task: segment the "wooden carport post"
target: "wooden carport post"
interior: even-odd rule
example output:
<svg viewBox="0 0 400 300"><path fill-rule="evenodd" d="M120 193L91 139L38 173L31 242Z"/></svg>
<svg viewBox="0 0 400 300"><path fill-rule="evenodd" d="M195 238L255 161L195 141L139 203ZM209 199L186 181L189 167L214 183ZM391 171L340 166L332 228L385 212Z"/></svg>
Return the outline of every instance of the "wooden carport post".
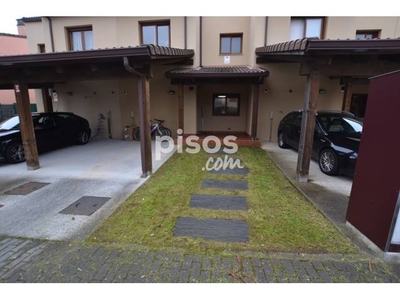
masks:
<svg viewBox="0 0 400 300"><path fill-rule="evenodd" d="M254 85L253 86L253 91L252 106L252 110L251 129L251 139L253 140L257 140L257 133L258 117L258 113L259 93L259 86L260 85L256 84Z"/></svg>
<svg viewBox="0 0 400 300"><path fill-rule="evenodd" d="M152 174L152 161L151 140L150 125L151 127L150 116L150 92L149 79L143 74L141 74L138 79L138 89L139 103L140 125L140 140L141 154L142 172L142 177L145 178Z"/></svg>
<svg viewBox="0 0 400 300"><path fill-rule="evenodd" d="M320 71L316 70L312 70L308 76L307 74L305 93L301 130L299 145L297 167L296 177L299 182L308 182L309 169L312 151L314 132L315 128L316 116L316 112L319 92L320 78Z"/></svg>
<svg viewBox="0 0 400 300"><path fill-rule="evenodd" d="M180 84L178 87L178 129L182 129L183 133L184 131L184 88L183 84Z"/></svg>
<svg viewBox="0 0 400 300"><path fill-rule="evenodd" d="M349 112L351 107L352 89L352 84L350 83L346 83L344 89L343 101L342 106L342 111L344 111Z"/></svg>
<svg viewBox="0 0 400 300"><path fill-rule="evenodd" d="M37 147L30 106L30 102L29 98L28 87L26 83L14 82L14 89L18 111L19 118L20 122L20 130L22 139L22 143L28 171L29 170L35 170L40 168Z"/></svg>
<svg viewBox="0 0 400 300"><path fill-rule="evenodd" d="M45 87L42 87L41 90L43 102L44 112L53 112L52 97L50 96L50 92L49 88Z"/></svg>

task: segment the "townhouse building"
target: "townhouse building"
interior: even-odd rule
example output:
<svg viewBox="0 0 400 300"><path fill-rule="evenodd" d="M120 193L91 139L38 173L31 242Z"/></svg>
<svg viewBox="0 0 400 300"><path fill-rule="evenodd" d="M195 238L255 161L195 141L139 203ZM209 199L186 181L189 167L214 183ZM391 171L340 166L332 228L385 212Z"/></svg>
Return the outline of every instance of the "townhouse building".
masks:
<svg viewBox="0 0 400 300"><path fill-rule="evenodd" d="M244 133L252 135L252 125L254 137L262 141L277 139L276 129L281 119L289 112L303 107L306 77L299 75L299 60L262 60L256 53L256 48L309 38L328 40L376 40L397 39L400 35L399 17L35 17L21 19L26 28L30 53L75 51L127 47L149 44L165 47L195 50L192 62L182 66L171 64L153 66L150 84L150 118L165 119L168 127L174 132L183 125L185 134L195 134L201 132ZM137 94L137 88L129 79L119 80L68 82L54 85L53 90L57 92L57 102L53 102L53 108L62 111L73 111L89 119L92 127L96 128L98 114L110 112L112 120L112 137L122 138L124 126L138 124L138 101L132 100ZM363 118L368 92L368 74L353 79L350 96L345 86L353 76L322 74L320 81L318 109L329 110L349 110ZM183 110L183 123L179 124L179 110ZM253 107L256 92L258 97L258 107ZM184 99L183 107L179 107L180 93ZM39 110L45 110L39 99L38 104ZM344 93L349 101L344 105ZM253 118L257 119L256 124L252 123ZM36 98L42 99L39 92Z"/></svg>

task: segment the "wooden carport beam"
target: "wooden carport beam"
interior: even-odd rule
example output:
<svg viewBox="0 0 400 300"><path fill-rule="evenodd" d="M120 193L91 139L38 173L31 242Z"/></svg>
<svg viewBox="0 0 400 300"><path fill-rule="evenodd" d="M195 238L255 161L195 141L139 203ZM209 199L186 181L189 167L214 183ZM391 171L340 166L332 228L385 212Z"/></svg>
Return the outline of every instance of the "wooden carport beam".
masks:
<svg viewBox="0 0 400 300"><path fill-rule="evenodd" d="M308 76L307 74L305 93L303 112L299 145L297 167L296 177L299 182L308 182L309 169L312 152L314 134L316 118L316 114L319 91L320 81L320 71L316 70L312 70Z"/></svg>
<svg viewBox="0 0 400 300"><path fill-rule="evenodd" d="M346 83L344 87L344 91L342 107L342 111L344 111L349 112L351 107L352 93L352 84L350 83Z"/></svg>
<svg viewBox="0 0 400 300"><path fill-rule="evenodd" d="M28 170L35 170L40 168L36 141L32 118L28 89L28 85L24 83L18 82L14 82L14 89L18 111L19 118L20 122L20 129L22 141L27 167Z"/></svg>

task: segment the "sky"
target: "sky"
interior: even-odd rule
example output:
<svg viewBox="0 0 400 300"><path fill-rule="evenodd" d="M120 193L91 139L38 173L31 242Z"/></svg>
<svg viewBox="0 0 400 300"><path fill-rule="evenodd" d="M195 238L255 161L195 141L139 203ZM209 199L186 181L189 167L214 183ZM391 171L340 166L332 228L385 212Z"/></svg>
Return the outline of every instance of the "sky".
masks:
<svg viewBox="0 0 400 300"><path fill-rule="evenodd" d="M268 16L308 16L312 15L333 16L341 15L346 16L396 16L400 15L400 2L391 0L379 0L380 5L373 4L367 5L368 1L363 1L361 11L357 1L343 0L331 0L336 5L326 5L327 1L297 0L274 1L260 0L245 0L246 5L238 6L239 1L211 0L200 0L204 5L199 6L193 5L182 5L182 3L194 3L194 0L151 0L151 6L138 6L137 3L150 3L150 2L118 0L111 1L113 5L103 6L97 2L95 8L92 1L83 2L82 0L67 0L69 4L62 7L57 7L54 0L21 0L17 1L3 0L0 12L0 32L17 34L16 19L24 17L41 16L144 16L225 16L255 16L259 15ZM12 5L18 2L18 6Z"/></svg>

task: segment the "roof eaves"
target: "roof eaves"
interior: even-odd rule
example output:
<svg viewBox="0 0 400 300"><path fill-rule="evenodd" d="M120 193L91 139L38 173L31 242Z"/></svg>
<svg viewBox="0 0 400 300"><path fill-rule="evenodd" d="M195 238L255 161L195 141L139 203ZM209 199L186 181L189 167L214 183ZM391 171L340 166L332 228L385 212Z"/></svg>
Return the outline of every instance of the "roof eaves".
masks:
<svg viewBox="0 0 400 300"><path fill-rule="evenodd" d="M42 17L38 16L34 17L25 17L18 19L17 18L17 22L22 21L23 23L36 22L40 22L42 21Z"/></svg>
<svg viewBox="0 0 400 300"><path fill-rule="evenodd" d="M24 38L26 39L27 37L28 36L15 34L5 33L1 33L0 31L0 36L6 36L18 38Z"/></svg>

